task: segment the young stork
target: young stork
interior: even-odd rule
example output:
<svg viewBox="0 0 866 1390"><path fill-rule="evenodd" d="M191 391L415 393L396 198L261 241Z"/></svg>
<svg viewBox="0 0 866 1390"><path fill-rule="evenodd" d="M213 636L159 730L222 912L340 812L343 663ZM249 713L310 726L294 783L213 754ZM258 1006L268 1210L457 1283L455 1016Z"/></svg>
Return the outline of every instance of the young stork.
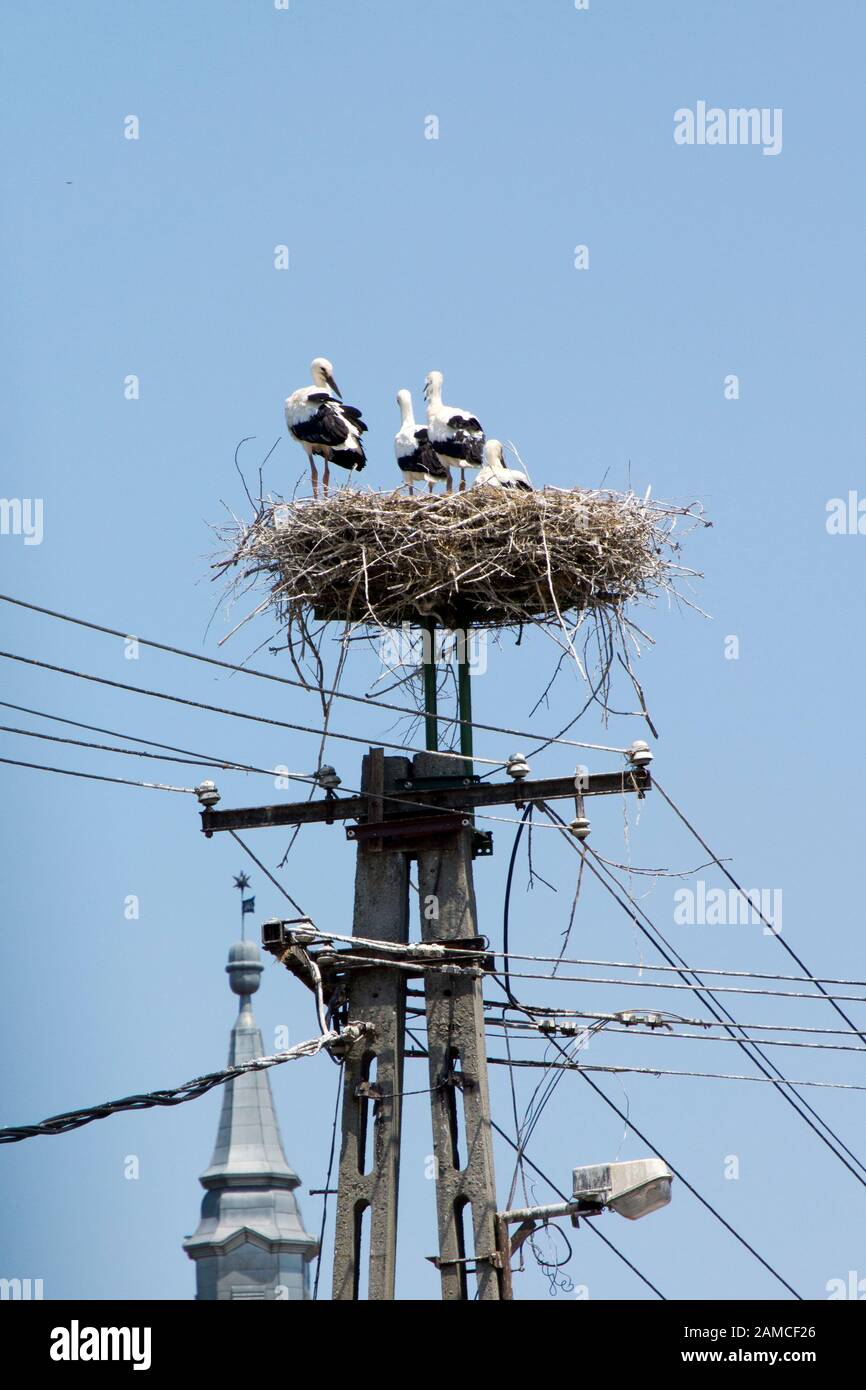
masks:
<svg viewBox="0 0 866 1390"><path fill-rule="evenodd" d="M411 395L408 390L402 389L396 395L401 414L401 426L394 438L395 455L409 494L413 495L415 482L428 484L428 492L432 494L434 482L441 481L450 482L450 473L447 467L441 462L429 441L427 428L416 426Z"/></svg>
<svg viewBox="0 0 866 1390"><path fill-rule="evenodd" d="M351 471L360 471L367 465L361 434L367 430L359 409L344 404L334 378L332 364L326 358L316 357L311 364L312 385L295 390L285 401L285 416L289 433L302 445L309 458L313 496L318 499L318 475L314 459L317 454L324 459L323 480L324 497L328 496L329 468L332 463Z"/></svg>
<svg viewBox="0 0 866 1390"><path fill-rule="evenodd" d="M503 447L500 441L491 438L484 446L484 464L476 478L475 486L488 486L510 490L533 491L531 484L523 471L509 468L505 465Z"/></svg>
<svg viewBox="0 0 866 1390"><path fill-rule="evenodd" d="M453 487L451 469L459 467L461 474L459 491L465 491L465 469L481 467L484 441L483 428L476 417L465 411L442 403L442 374L436 370L428 374L425 384L429 439L441 463L449 469L447 491L451 492Z"/></svg>

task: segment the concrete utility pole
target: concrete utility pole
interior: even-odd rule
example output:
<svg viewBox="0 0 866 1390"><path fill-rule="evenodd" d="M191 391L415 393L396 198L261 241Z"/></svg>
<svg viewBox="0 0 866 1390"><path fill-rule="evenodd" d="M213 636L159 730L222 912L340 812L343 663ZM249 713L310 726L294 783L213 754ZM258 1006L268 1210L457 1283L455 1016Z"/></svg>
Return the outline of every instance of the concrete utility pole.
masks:
<svg viewBox="0 0 866 1390"><path fill-rule="evenodd" d="M369 1219L368 1299L394 1299L406 978L404 963L390 967L371 967L349 973L345 986L348 1022L372 1022L376 1035L346 1055L333 1284L334 1300L357 1298L362 1281L362 1223ZM462 977L457 966L455 974L427 973L425 980L431 1102L439 1233L439 1266L444 1300L468 1298L468 1267L476 1267L479 1298L498 1299L494 1180L481 983L475 974ZM408 942L408 871L411 858L417 858L423 942L479 947L472 873L472 818L449 817L447 832L434 825L400 847L369 833L359 841L355 895L354 936L395 944ZM462 781L462 764L433 754L417 755L411 768L403 758L384 758L381 749L371 749L364 761L361 786L371 802L366 830L372 832L383 823L383 793L397 794L397 780L419 784Z"/></svg>
<svg viewBox="0 0 866 1390"><path fill-rule="evenodd" d="M429 973L424 978L439 1235L439 1257L443 1300L466 1300L469 1296L468 1274L470 1264L475 1270L479 1300L499 1299L495 1218L496 1204L482 991L479 975ZM472 864L473 825L469 822L435 847L418 850L418 881L423 941L438 944L460 943L477 949L485 944L478 935ZM431 752L414 758L414 779L452 778L462 765ZM473 1246L467 1244L467 1219Z"/></svg>
<svg viewBox="0 0 866 1390"><path fill-rule="evenodd" d="M363 760L361 795L225 811L213 810L219 795L209 783L201 819L204 834L266 826L356 820L344 833L358 846L353 935L364 940L343 950L321 943L314 957L316 933L296 923L266 923L263 944L310 986L317 971L331 1008L343 1010L348 1023L366 1023L369 1031L346 1049L333 1283L334 1300L358 1300L364 1283L365 1225L368 1221L366 1297L373 1301L394 1299L406 991L408 978L424 979L439 1239L439 1254L431 1257L440 1271L443 1300L494 1300L511 1297L509 1263L514 1244L497 1218L482 993L482 971L490 968L486 940L478 934L472 866L474 855L492 852L490 837L475 830L472 809L574 797L578 816L571 827L579 839L588 832L583 799L600 794L646 793L652 787L649 772L637 760L621 772L493 783L472 775L471 762L434 752L418 753L412 761L372 748ZM409 945L409 865L417 861L421 924L419 945Z"/></svg>
<svg viewBox="0 0 866 1390"><path fill-rule="evenodd" d="M368 1300L394 1300L401 1117L404 1060L405 978L402 972L388 967L367 969L350 974L346 987L348 1020L372 1022L376 1033L346 1055L343 1086L342 1128L333 1276L333 1300L358 1299L361 1284L362 1222L369 1220ZM355 882L354 935L399 945L408 942L409 900L409 860L400 853L378 853L373 842L359 844ZM383 749L371 749L363 761L362 787L370 796L370 819L382 820L381 792L392 789L397 776L408 776L409 762L401 757L383 758Z"/></svg>

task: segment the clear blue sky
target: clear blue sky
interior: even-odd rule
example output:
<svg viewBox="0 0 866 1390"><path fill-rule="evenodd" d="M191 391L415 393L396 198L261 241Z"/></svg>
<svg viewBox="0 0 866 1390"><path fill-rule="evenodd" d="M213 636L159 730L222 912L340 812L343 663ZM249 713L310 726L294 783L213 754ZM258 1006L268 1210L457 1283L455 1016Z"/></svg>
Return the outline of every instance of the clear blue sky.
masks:
<svg viewBox="0 0 866 1390"><path fill-rule="evenodd" d="M862 488L862 5L773 0L554 3L311 3L93 0L87 5L7 5L3 65L4 496L44 499L43 544L0 536L2 589L127 630L210 652L243 610L224 611L209 574L213 523L246 504L231 458L242 436L250 469L283 431L281 401L322 353L369 422L370 484L393 486L394 392L440 367L449 397L478 412L490 433L516 441L537 482L623 486L705 506L715 526L688 544L709 620L662 606L641 616L656 642L639 671L659 730L656 772L746 884L784 891L784 935L819 975L862 976L862 578L866 538L826 534L826 501ZM222 969L237 928L237 847L200 836L193 799L4 769L3 1122L16 1124L113 1096L177 1083L223 1063L234 1009ZM3 1148L0 1276L44 1278L46 1296L190 1298L195 1276L179 1242L195 1225L220 1102L218 1094L173 1110L115 1117L72 1134ZM601 1083L654 1142L808 1299L862 1264L866 1193L765 1084L630 1075ZM5 700L265 765L313 766L315 741L3 663ZM3 646L50 661L285 719L316 723L310 697L146 652L127 662L120 643L3 606ZM602 1229L670 1297L776 1297L782 1290L677 1184L670 1209L636 1225L608 1215ZM578 1077L565 1077L537 1129L530 1155L564 1187L572 1166L647 1151ZM436 1297L434 1191L423 1175L431 1137L424 1095L407 1099L399 1296ZM323 1186L336 1071L324 1057L271 1072L287 1153L308 1186ZM755 927L676 926L672 881L660 879L646 900L651 915L690 963L794 974L778 944ZM304 831L284 879L317 922L343 932L350 926L353 856L339 829ZM559 891L527 887L521 858L512 917L516 949L550 955L568 918L576 859L551 831L536 834L535 866ZM658 797L647 799L625 845L620 804L593 806L593 845L611 859L688 869L704 858ZM522 725L548 674L555 649L540 635L516 651L507 639L473 689L478 719ZM783 151L674 144L673 111L698 102L783 109ZM738 1073L751 1069L733 1045L601 1035L590 1047L594 1062ZM589 887L579 908L569 954L612 960L656 959L614 903ZM592 1009L694 1008L683 992L538 983L536 1002ZM568 1274L595 1298L643 1298L648 1290L598 1241L579 1232ZM266 972L256 1006L267 1044L281 1023L297 1041L316 1032L310 998L275 967ZM2 755L148 777L148 764L2 735ZM724 995L740 1020L838 1025L827 1004ZM496 857L477 863L481 930L498 942L510 827L496 826ZM863 1083L852 1054L778 1048L772 1054L788 1076ZM806 1095L855 1151L866 1148L859 1094L812 1089ZM303 455L284 437L267 464L266 487L291 492ZM389 727L374 709L342 705L332 724L375 742ZM619 744L642 734L637 720L583 718L580 737ZM225 806L269 799L267 779L219 774ZM567 675L536 726L555 730L584 697ZM282 908L278 893L252 868L258 922ZM348 786L356 780L361 748L332 743L329 752ZM265 830L250 838L271 867L282 857L286 836ZM545 1299L549 1285L530 1259L517 1296ZM501 1067L493 1075L495 1115L507 1127L511 1103ZM535 760L534 771L566 774L574 758L564 749ZM227 645L237 660L270 635L264 623ZM348 684L361 690L376 672L359 657ZM497 1146L501 1197L512 1175L507 1149ZM496 757L513 741L486 735L478 751ZM320 1200L301 1195L307 1225L318 1227ZM427 1085L423 1063L409 1064L406 1087ZM290 270L273 269L275 245L289 245ZM590 247L590 269L573 269L576 244ZM123 398L128 374L140 377L140 400ZM195 770L163 768L165 779L188 783ZM123 137L128 114L140 118L140 140ZM439 117L439 140L424 139L426 116ZM738 375L740 399L725 400L723 382ZM739 637L739 660L724 659L726 636ZM141 917L125 921L124 899L135 894ZM740 1179L725 1179L727 1156L739 1157ZM140 1160L139 1180L124 1179L129 1154Z"/></svg>

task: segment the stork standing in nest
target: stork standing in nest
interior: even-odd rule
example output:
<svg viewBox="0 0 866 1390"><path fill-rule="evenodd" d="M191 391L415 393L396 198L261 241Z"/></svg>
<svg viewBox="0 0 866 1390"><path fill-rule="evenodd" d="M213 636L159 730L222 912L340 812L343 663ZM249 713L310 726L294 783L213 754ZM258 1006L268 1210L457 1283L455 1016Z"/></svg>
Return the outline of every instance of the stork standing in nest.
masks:
<svg viewBox="0 0 866 1390"><path fill-rule="evenodd" d="M532 486L523 470L508 468L505 463L503 445L499 440L489 439L484 446L484 463L475 481L475 486L487 486L514 491L533 491Z"/></svg>
<svg viewBox="0 0 866 1390"><path fill-rule="evenodd" d="M450 483L450 470L441 462L429 440L427 428L417 426L414 416L412 399L409 390L403 389L396 394L401 413L401 426L394 439L395 456L410 496L414 491L414 483L428 482L428 492L432 493L435 481Z"/></svg>
<svg viewBox="0 0 866 1390"><path fill-rule="evenodd" d="M313 496L318 499L318 474L315 463L316 454L324 459L323 492L328 497L329 469L332 463L350 471L361 471L367 464L361 436L367 429L359 409L344 404L334 378L332 363L323 357L316 357L311 364L312 385L297 389L285 400L285 416L289 433L302 445L309 459Z"/></svg>
<svg viewBox="0 0 866 1390"><path fill-rule="evenodd" d="M436 370L428 374L425 384L429 440L440 461L449 471L446 491L451 492L453 488L451 468L459 468L461 473L459 491L465 491L465 469L481 467L484 441L484 431L477 418L465 410L442 404L442 374Z"/></svg>

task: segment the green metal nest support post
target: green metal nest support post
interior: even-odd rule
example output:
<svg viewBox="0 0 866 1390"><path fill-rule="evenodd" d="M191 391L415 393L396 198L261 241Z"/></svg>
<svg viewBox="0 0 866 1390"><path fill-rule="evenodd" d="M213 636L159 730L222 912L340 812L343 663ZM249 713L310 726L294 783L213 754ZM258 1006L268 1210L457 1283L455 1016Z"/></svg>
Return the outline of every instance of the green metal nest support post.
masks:
<svg viewBox="0 0 866 1390"><path fill-rule="evenodd" d="M436 628L435 621L431 616L423 621L424 638L423 643L423 663L425 710L426 746L428 751L438 751L437 687L436 652Z"/></svg>
<svg viewBox="0 0 866 1390"><path fill-rule="evenodd" d="M438 725L436 642L436 625L434 617L426 617L422 624L425 635L423 645L423 662L426 745L428 751L439 751ZM473 748L471 677L469 662L470 627L460 628L457 635L458 685L458 718L462 721L460 725L460 749L462 756L470 762L470 773Z"/></svg>
<svg viewBox="0 0 866 1390"><path fill-rule="evenodd" d="M471 699L471 674L469 666L469 651L470 629L466 627L458 632L458 717L464 722L459 725L461 754L470 761L470 772L473 752L472 704Z"/></svg>

